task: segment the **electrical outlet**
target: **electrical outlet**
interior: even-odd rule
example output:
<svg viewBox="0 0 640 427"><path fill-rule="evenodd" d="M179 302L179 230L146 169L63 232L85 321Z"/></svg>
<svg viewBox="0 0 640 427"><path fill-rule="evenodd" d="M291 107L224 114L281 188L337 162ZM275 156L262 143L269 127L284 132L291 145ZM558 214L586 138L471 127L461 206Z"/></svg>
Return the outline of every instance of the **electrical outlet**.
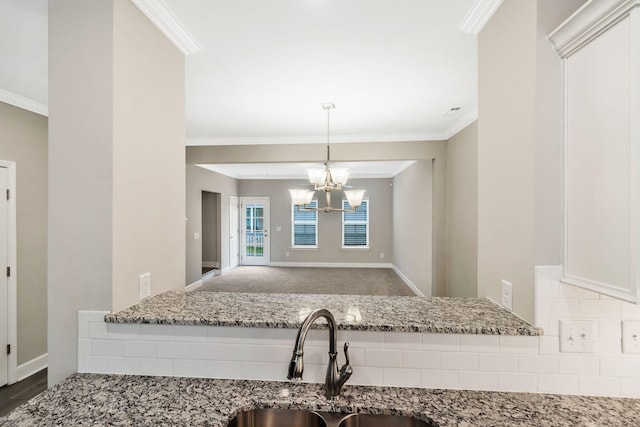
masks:
<svg viewBox="0 0 640 427"><path fill-rule="evenodd" d="M626 321L622 321L622 353L640 353L640 321L624 320Z"/></svg>
<svg viewBox="0 0 640 427"><path fill-rule="evenodd" d="M141 300L150 296L151 296L151 273L147 273L139 275L139 299Z"/></svg>
<svg viewBox="0 0 640 427"><path fill-rule="evenodd" d="M384 253L380 253L380 258L383 259L384 259L385 255Z"/></svg>
<svg viewBox="0 0 640 427"><path fill-rule="evenodd" d="M285 252L285 257L289 257L290 255L290 253L289 252Z"/></svg>
<svg viewBox="0 0 640 427"><path fill-rule="evenodd" d="M200 236L200 233L196 232L194 234L194 240L199 240Z"/></svg>
<svg viewBox="0 0 640 427"><path fill-rule="evenodd" d="M513 309L513 287L511 283L502 279L501 294L501 302L502 306L506 308L507 310L512 311Z"/></svg>
<svg viewBox="0 0 640 427"><path fill-rule="evenodd" d="M587 353L593 352L594 331L593 321L576 321L560 320L560 352Z"/></svg>

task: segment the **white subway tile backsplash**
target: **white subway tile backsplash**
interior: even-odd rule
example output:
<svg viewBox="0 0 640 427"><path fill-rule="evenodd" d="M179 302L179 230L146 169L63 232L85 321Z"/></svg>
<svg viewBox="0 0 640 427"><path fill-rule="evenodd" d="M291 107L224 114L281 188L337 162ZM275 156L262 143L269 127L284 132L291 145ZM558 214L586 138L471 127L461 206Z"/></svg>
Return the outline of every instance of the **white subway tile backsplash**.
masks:
<svg viewBox="0 0 640 427"><path fill-rule="evenodd" d="M459 376L458 371L448 370L422 369L421 372L421 387L428 388L459 389Z"/></svg>
<svg viewBox="0 0 640 427"><path fill-rule="evenodd" d="M123 343L120 341L114 341L106 339L95 339L91 341L91 356L123 356Z"/></svg>
<svg viewBox="0 0 640 427"><path fill-rule="evenodd" d="M536 355L520 354L518 357L518 368L519 372L542 373L558 373L558 357L550 355Z"/></svg>
<svg viewBox="0 0 640 427"><path fill-rule="evenodd" d="M518 359L517 355L513 354L480 353L478 354L479 370L482 371L511 372L518 372Z"/></svg>
<svg viewBox="0 0 640 427"><path fill-rule="evenodd" d="M170 359L144 358L140 360L140 375L163 376L168 376L173 374L173 361Z"/></svg>
<svg viewBox="0 0 640 427"><path fill-rule="evenodd" d="M471 390L496 390L498 387L498 374L493 372L464 371L459 372L459 380L460 388Z"/></svg>
<svg viewBox="0 0 640 427"><path fill-rule="evenodd" d="M88 338L95 339L108 339L107 328L107 324L103 321L100 322L90 321L87 326L87 330Z"/></svg>
<svg viewBox="0 0 640 427"><path fill-rule="evenodd" d="M636 398L640 398L640 379L636 378L620 378L620 395L623 397Z"/></svg>
<svg viewBox="0 0 640 427"><path fill-rule="evenodd" d="M418 351L404 350L402 353L403 360L402 361L402 367L407 368L432 369L438 369L439 367L440 353L433 351Z"/></svg>
<svg viewBox="0 0 640 427"><path fill-rule="evenodd" d="M498 391L523 392L536 392L538 389L538 376L535 374L504 372L498 372Z"/></svg>
<svg viewBox="0 0 640 427"><path fill-rule="evenodd" d="M629 303L621 303L621 314L620 318L623 320L640 320L640 305L633 304Z"/></svg>
<svg viewBox="0 0 640 427"><path fill-rule="evenodd" d="M87 368L85 372L92 373L97 373L102 374L111 373L108 369L107 362L107 357L101 357L89 356L86 363Z"/></svg>
<svg viewBox="0 0 640 427"><path fill-rule="evenodd" d="M178 359L173 359L173 370L172 375L182 377L206 377L206 370L207 362L204 360Z"/></svg>
<svg viewBox="0 0 640 427"><path fill-rule="evenodd" d="M78 338L78 372L88 372L88 359L91 355L91 341L87 338Z"/></svg>
<svg viewBox="0 0 640 427"><path fill-rule="evenodd" d="M139 375L141 366L140 361L141 359L134 358L112 357L107 357L107 366L108 372L112 374L133 375Z"/></svg>
<svg viewBox="0 0 640 427"><path fill-rule="evenodd" d="M460 336L460 351L467 352L486 353L497 353L499 345L499 337L492 335L481 335L469 334Z"/></svg>
<svg viewBox="0 0 640 427"><path fill-rule="evenodd" d="M603 319L598 320L599 326L599 338L614 338L621 339L621 323L620 319Z"/></svg>
<svg viewBox="0 0 640 427"><path fill-rule="evenodd" d="M181 359L185 359L189 358L190 352L190 348L189 343L185 342L157 342L157 358Z"/></svg>
<svg viewBox="0 0 640 427"><path fill-rule="evenodd" d="M190 343L190 356L192 359L215 360L223 360L223 345L216 343L198 342Z"/></svg>
<svg viewBox="0 0 640 427"><path fill-rule="evenodd" d="M349 341L351 347L355 348L374 349L379 349L384 348L384 332L352 331L347 331L346 340ZM327 339L326 334L321 342L323 342L326 346Z"/></svg>
<svg viewBox="0 0 640 427"><path fill-rule="evenodd" d="M420 350L422 347L422 338L420 333L384 332L384 338L385 348L397 349Z"/></svg>
<svg viewBox="0 0 640 427"><path fill-rule="evenodd" d="M349 382L353 384L370 385L383 385L384 381L383 372L383 368L375 367L360 367L354 370L353 374Z"/></svg>
<svg viewBox="0 0 640 427"><path fill-rule="evenodd" d="M279 345L288 345L292 347L296 337L296 333L286 333L290 331L294 332L293 330L268 328L242 328L241 336L243 343L252 344ZM312 332L322 332L322 338L324 338L324 343L328 342L327 336L328 332L326 331L313 330ZM310 340L309 334L306 340Z"/></svg>
<svg viewBox="0 0 640 427"><path fill-rule="evenodd" d="M515 353L538 354L539 350L539 337L533 336L499 336L499 352L504 353Z"/></svg>
<svg viewBox="0 0 640 427"><path fill-rule="evenodd" d="M374 349L365 349L365 362L366 366L371 367L398 367L402 366L402 351L398 350Z"/></svg>
<svg viewBox="0 0 640 427"><path fill-rule="evenodd" d="M559 283L559 288L558 297L565 299L586 299L595 300L600 299L598 294L592 291L574 286L569 284L563 283Z"/></svg>
<svg viewBox="0 0 640 427"><path fill-rule="evenodd" d="M264 349L261 351L259 360L263 362L280 363L286 363L288 364L292 356L292 349L287 346L268 346L266 345L261 347Z"/></svg>
<svg viewBox="0 0 640 427"><path fill-rule="evenodd" d="M620 306L620 302L616 300L580 300L580 317L584 319L616 318L620 318L621 309Z"/></svg>
<svg viewBox="0 0 640 427"><path fill-rule="evenodd" d="M594 352L601 356L616 356L622 354L621 339L619 338L594 338Z"/></svg>
<svg viewBox="0 0 640 427"><path fill-rule="evenodd" d="M109 339L118 340L140 340L140 324L107 324L107 332Z"/></svg>
<svg viewBox="0 0 640 427"><path fill-rule="evenodd" d="M157 354L157 346L155 342L149 341L124 341L123 346L123 356L128 357L156 358Z"/></svg>
<svg viewBox="0 0 640 427"><path fill-rule="evenodd" d="M568 394L578 394L578 376L570 375L544 374L540 374L538 377L538 392L545 393Z"/></svg>
<svg viewBox="0 0 640 427"><path fill-rule="evenodd" d="M608 396L615 397L620 396L620 378L597 376L580 376L578 380L578 393L582 395Z"/></svg>
<svg viewBox="0 0 640 427"><path fill-rule="evenodd" d="M472 370L478 370L478 354L472 353L450 352L442 352L440 358L440 369L461 370L471 371Z"/></svg>
<svg viewBox="0 0 640 427"><path fill-rule="evenodd" d="M622 357L618 358L604 358L600 359L600 375L610 377L640 378L640 364L637 357Z"/></svg>
<svg viewBox="0 0 640 427"><path fill-rule="evenodd" d="M287 375L288 363L279 364L273 363L265 363L243 362L241 365L241 377L248 379L266 380L281 381L286 380Z"/></svg>
<svg viewBox="0 0 640 427"><path fill-rule="evenodd" d="M170 325L152 324L140 324L140 330L141 340L162 341L173 341L173 333L174 329Z"/></svg>
<svg viewBox="0 0 640 427"><path fill-rule="evenodd" d="M181 342L206 342L208 339L208 332L206 327L202 326L180 325L172 325L174 341Z"/></svg>
<svg viewBox="0 0 640 427"><path fill-rule="evenodd" d="M240 343L242 340L241 334L242 332L242 328L234 327L228 327L219 326L215 327L208 327L208 337L209 341L213 342L224 343Z"/></svg>
<svg viewBox="0 0 640 427"><path fill-rule="evenodd" d="M422 349L425 350L442 351L446 351L451 352L460 350L460 335L454 334L422 334Z"/></svg>
<svg viewBox="0 0 640 427"><path fill-rule="evenodd" d="M544 355L554 355L559 354L559 336L542 336L538 338L539 346L539 354Z"/></svg>
<svg viewBox="0 0 640 427"><path fill-rule="evenodd" d="M559 374L576 375L584 375L591 376L599 374L599 359L596 357L586 357L567 355L562 357L558 358L558 370Z"/></svg>
<svg viewBox="0 0 640 427"><path fill-rule="evenodd" d="M421 382L421 374L420 370L416 369L392 368L383 368L383 382L386 386L409 387L419 387Z"/></svg>
<svg viewBox="0 0 640 427"><path fill-rule="evenodd" d="M240 378L241 362L235 361L226 361L206 361L206 377L211 378L218 378L227 379Z"/></svg>

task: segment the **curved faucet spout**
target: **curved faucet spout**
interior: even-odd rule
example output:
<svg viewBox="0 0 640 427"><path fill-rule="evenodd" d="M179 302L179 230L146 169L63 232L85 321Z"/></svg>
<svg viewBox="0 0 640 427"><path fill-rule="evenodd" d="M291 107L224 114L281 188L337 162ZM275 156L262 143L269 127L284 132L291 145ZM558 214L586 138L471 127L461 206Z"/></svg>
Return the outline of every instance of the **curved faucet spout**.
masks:
<svg viewBox="0 0 640 427"><path fill-rule="evenodd" d="M324 317L327 321L329 329L329 361L325 381L327 398L334 398L338 396L342 386L351 376L353 371L350 365L348 350L348 343L345 343L344 350L346 360L346 364L338 368L336 347L337 343L337 330L335 318L327 309L317 309L309 314L305 319L299 329L296 339L291 360L289 366L287 378L291 380L301 380L304 368L303 354L303 349L306 336L313 323L320 317Z"/></svg>

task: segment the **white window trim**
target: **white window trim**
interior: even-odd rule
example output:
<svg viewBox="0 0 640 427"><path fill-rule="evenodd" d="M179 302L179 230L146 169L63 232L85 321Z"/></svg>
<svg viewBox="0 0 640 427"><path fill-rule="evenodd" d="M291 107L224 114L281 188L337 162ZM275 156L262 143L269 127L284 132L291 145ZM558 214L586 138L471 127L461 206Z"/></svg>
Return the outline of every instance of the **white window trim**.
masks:
<svg viewBox="0 0 640 427"><path fill-rule="evenodd" d="M296 208L292 200L291 205L291 230L290 249L301 249L305 250L310 249L318 249L319 238L318 227L318 213L316 212L316 221L294 221L294 212ZM315 225L316 245L294 245L295 239L295 225ZM315 201L317 207L317 199L312 199Z"/></svg>
<svg viewBox="0 0 640 427"><path fill-rule="evenodd" d="M345 212L342 212L341 240L342 245L342 249L351 250L366 250L370 249L370 203L369 199L365 199L367 212L367 221L349 221L348 224L361 225L366 225L366 245L360 246L345 245L345 237L344 233L345 219ZM344 199L341 201L343 209L346 199Z"/></svg>

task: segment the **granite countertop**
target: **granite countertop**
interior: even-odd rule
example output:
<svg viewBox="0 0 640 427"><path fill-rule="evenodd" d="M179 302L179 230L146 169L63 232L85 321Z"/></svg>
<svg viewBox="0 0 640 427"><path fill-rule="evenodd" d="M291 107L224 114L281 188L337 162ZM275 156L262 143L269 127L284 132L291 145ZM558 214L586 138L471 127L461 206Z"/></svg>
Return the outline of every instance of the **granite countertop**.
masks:
<svg viewBox="0 0 640 427"><path fill-rule="evenodd" d="M298 328L308 313L317 308L326 308L334 314L339 329L354 330L441 333L503 335L542 335L542 329L535 327L488 299L426 297L280 294L203 292L166 292L144 300L130 308L104 316L107 323L137 323L284 328Z"/></svg>
<svg viewBox="0 0 640 427"><path fill-rule="evenodd" d="M637 425L640 412L640 399L633 399L556 395L383 387L345 386L338 400L329 401L323 395L323 385L299 383L185 378L129 376L91 374L75 374L16 409L5 418L0 418L0 426L11 426L197 426L224 427L238 412L256 408L308 409L327 412L388 414L411 416L441 426L582 426L626 426Z"/></svg>

